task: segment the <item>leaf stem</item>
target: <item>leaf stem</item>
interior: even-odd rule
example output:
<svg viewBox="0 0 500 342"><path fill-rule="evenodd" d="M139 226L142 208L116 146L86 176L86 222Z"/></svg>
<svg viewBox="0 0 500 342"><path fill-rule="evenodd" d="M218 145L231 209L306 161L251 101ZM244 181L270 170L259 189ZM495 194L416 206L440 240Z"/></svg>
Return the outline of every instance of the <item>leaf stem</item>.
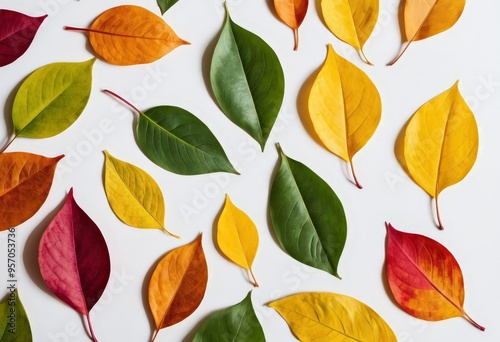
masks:
<svg viewBox="0 0 500 342"><path fill-rule="evenodd" d="M485 331L485 327L484 327L480 325L476 322L465 312L463 312L463 315L465 319L473 325L473 326L482 331Z"/></svg>
<svg viewBox="0 0 500 342"><path fill-rule="evenodd" d="M411 41L409 41L403 50L394 60L387 64L387 66L391 66L395 64L402 56L406 51L410 45L413 41L412 39Z"/></svg>
<svg viewBox="0 0 500 342"><path fill-rule="evenodd" d="M89 314L85 315L85 316L87 320L90 332L93 342L98 342L98 341L93 330L93 329L90 318L90 314Z"/></svg>
<svg viewBox="0 0 500 342"><path fill-rule="evenodd" d="M444 230L444 225L443 227L442 221L440 215L439 207L438 196L436 196L435 201L436 214L438 223L438 227L440 230Z"/></svg>
<svg viewBox="0 0 500 342"><path fill-rule="evenodd" d="M103 92L108 94L120 100L126 104L134 110L141 115L143 115L143 113L137 108L132 104L119 95L107 89L104 89Z"/></svg>
<svg viewBox="0 0 500 342"><path fill-rule="evenodd" d="M15 139L16 139L17 135L13 134L7 143L6 146L5 146L0 150L0 154L6 151L8 147L12 144Z"/></svg>
<svg viewBox="0 0 500 342"><path fill-rule="evenodd" d="M253 283L252 283L254 287L259 287L259 285L251 268L249 268L249 272L253 280Z"/></svg>
<svg viewBox="0 0 500 342"><path fill-rule="evenodd" d="M155 331L151 340L151 342L154 342L157 336L158 336L159 331L158 327Z"/></svg>
<svg viewBox="0 0 500 342"><path fill-rule="evenodd" d="M181 237L172 233L169 231L164 227L162 227L162 229L166 234L175 238L180 239Z"/></svg>
<svg viewBox="0 0 500 342"><path fill-rule="evenodd" d="M86 28L80 28L69 26L64 26L64 30L73 31L78 31L91 32L95 32L97 31Z"/></svg>
<svg viewBox="0 0 500 342"><path fill-rule="evenodd" d="M359 52L362 57L363 58L365 63L371 66L375 66L374 65L373 63L369 61L364 52L363 49L360 49Z"/></svg>
<svg viewBox="0 0 500 342"><path fill-rule="evenodd" d="M352 160L349 162L353 178L354 178L354 182L356 186L360 189L364 189L363 188L359 182L356 176L356 175L353 164Z"/></svg>
<svg viewBox="0 0 500 342"><path fill-rule="evenodd" d="M299 40L298 29L294 29L293 32L294 30L294 51L297 51L298 50Z"/></svg>

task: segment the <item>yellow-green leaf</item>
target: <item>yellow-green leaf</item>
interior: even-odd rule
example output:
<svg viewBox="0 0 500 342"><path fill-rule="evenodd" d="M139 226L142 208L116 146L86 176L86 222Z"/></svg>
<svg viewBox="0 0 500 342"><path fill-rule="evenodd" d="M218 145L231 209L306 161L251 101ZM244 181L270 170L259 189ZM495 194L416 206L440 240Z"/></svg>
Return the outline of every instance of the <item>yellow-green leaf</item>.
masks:
<svg viewBox="0 0 500 342"><path fill-rule="evenodd" d="M225 205L218 221L217 230L217 243L223 254L234 263L250 272L253 279L254 286L259 286L253 274L252 265L258 249L259 241L259 237L257 227L247 214L233 204L228 195L226 195L226 200Z"/></svg>
<svg viewBox="0 0 500 342"><path fill-rule="evenodd" d="M403 54L412 42L425 39L433 36L449 29L456 23L462 14L465 6L466 0L406 0L404 4L404 27L402 27L403 35L404 39L407 43L403 51L388 65L393 65Z"/></svg>
<svg viewBox="0 0 500 342"><path fill-rule="evenodd" d="M396 336L389 326L375 311L365 304L351 297L339 294L331 293L312 292L296 294L273 302L268 305L277 311L287 322L295 336L301 341L308 342L356 341L361 342L397 342Z"/></svg>
<svg viewBox="0 0 500 342"><path fill-rule="evenodd" d="M363 48L375 27L379 13L379 0L321 0L322 13L327 26L333 34L346 43L354 47L363 57L366 63L373 65L364 55Z"/></svg>
<svg viewBox="0 0 500 342"><path fill-rule="evenodd" d="M438 197L442 190L461 181L468 173L474 164L477 156L479 141L477 123L471 110L460 93L457 82L453 87L429 101L417 110L408 123L404 132L404 139L399 139L398 143L404 146L396 146L396 150L402 151L403 155L397 158L414 181L432 197L436 199L436 210L440 229L443 228L439 214Z"/></svg>
<svg viewBox="0 0 500 342"><path fill-rule="evenodd" d="M151 176L141 169L133 165L115 158L106 151L104 151L106 159L105 163L104 182L107 199L115 215L126 224L138 228L160 229L173 236L177 237L168 231L164 226L165 212L165 206L162 191L156 182Z"/></svg>
<svg viewBox="0 0 500 342"><path fill-rule="evenodd" d="M353 64L336 53L329 43L327 58L312 86L308 101L308 109L314 131L326 148L347 162L351 164L353 176L357 186L361 187L355 176L352 160L354 156L370 139L378 126L381 116L382 109L380 96L376 87L367 75Z"/></svg>

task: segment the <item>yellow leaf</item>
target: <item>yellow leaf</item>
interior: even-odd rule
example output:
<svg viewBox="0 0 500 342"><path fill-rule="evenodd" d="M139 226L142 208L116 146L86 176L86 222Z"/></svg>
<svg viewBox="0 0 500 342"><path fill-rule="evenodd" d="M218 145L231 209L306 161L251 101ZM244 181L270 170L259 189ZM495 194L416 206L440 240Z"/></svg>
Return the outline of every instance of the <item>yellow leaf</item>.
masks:
<svg viewBox="0 0 500 342"><path fill-rule="evenodd" d="M402 55L413 41L423 40L447 30L453 26L459 19L465 7L465 0L406 0L404 7L404 38L408 43L405 48L401 53L390 65L394 64Z"/></svg>
<svg viewBox="0 0 500 342"><path fill-rule="evenodd" d="M259 237L257 228L254 223L248 215L233 204L227 194L225 205L218 221L217 230L217 243L224 255L234 263L250 272L254 282L254 286L259 286L253 274L252 265L256 255L259 243Z"/></svg>
<svg viewBox="0 0 500 342"><path fill-rule="evenodd" d="M331 32L341 40L355 48L363 57L366 63L373 65L364 55L363 48L365 44L372 32L376 24L379 13L379 0L360 0L356 1L350 0L322 0L321 5L323 16L326 23Z"/></svg>
<svg viewBox="0 0 500 342"><path fill-rule="evenodd" d="M444 229L439 214L438 197L442 190L460 181L468 174L475 162L477 155L479 142L477 125L473 114L460 93L457 82L453 87L429 101L417 110L408 123L404 133L404 139L399 139L400 147L396 146L396 150L402 151L403 155L403 166L414 181L432 197L436 199L436 210L440 229Z"/></svg>
<svg viewBox="0 0 500 342"><path fill-rule="evenodd" d="M353 341L372 342L397 342L396 337L389 325L372 309L365 304L351 297L333 293L312 292L296 294L273 302L268 305L277 311L287 322L295 336L301 341L308 342Z"/></svg>
<svg viewBox="0 0 500 342"><path fill-rule="evenodd" d="M165 212L165 207L163 195L158 185L151 176L141 169L133 165L115 158L106 151L104 151L106 159L104 180L105 190L109 203L113 211L125 224L138 228L161 229L171 236L178 237L169 232L164 226Z"/></svg>
<svg viewBox="0 0 500 342"><path fill-rule="evenodd" d="M377 88L365 73L354 65L337 54L329 44L326 60L312 86L308 101L308 109L314 131L326 148L347 162L351 164L353 176L357 185L361 188L355 176L352 159L357 152L365 145L375 132L381 117L381 100Z"/></svg>

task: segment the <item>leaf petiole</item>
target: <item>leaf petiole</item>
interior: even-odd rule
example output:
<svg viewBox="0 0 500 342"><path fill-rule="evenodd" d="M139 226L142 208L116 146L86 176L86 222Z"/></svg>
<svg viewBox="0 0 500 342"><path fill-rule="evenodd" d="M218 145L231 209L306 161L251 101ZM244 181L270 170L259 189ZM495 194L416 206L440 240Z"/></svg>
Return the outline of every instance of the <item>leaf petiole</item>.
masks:
<svg viewBox="0 0 500 342"><path fill-rule="evenodd" d="M259 285L251 268L249 268L249 272L253 280L252 285L253 283L254 287L259 287Z"/></svg>
<svg viewBox="0 0 500 342"><path fill-rule="evenodd" d="M6 146L5 146L0 150L0 154L6 151L8 147L12 144L15 139L16 139L17 135L13 134L12 136L7 143Z"/></svg>
<svg viewBox="0 0 500 342"><path fill-rule="evenodd" d="M86 317L89 328L89 329L93 342L98 342L98 341L93 330L93 329L90 318L90 314L88 314L84 316Z"/></svg>
<svg viewBox="0 0 500 342"><path fill-rule="evenodd" d="M143 115L143 113L141 111L128 101L119 95L107 89L104 89L103 92L108 94L120 100L126 104L134 110L141 115Z"/></svg>
<svg viewBox="0 0 500 342"><path fill-rule="evenodd" d="M352 161L350 162L349 163L351 171L354 181L355 185L360 189L363 189L362 185L360 184L358 180L354 169L353 163Z"/></svg>

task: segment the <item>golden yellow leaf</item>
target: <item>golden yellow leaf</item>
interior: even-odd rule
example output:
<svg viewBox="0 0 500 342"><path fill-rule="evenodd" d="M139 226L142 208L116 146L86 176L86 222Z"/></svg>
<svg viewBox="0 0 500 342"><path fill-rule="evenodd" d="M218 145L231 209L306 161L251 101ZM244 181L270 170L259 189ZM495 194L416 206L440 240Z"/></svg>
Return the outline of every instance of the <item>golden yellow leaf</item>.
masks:
<svg viewBox="0 0 500 342"><path fill-rule="evenodd" d="M308 0L274 0L274 4L278 17L288 26L293 29L295 42L294 46L294 50L297 50L299 41L298 30L304 19L307 12L308 4Z"/></svg>
<svg viewBox="0 0 500 342"><path fill-rule="evenodd" d="M443 229L439 213L438 197L442 190L460 181L468 174L475 162L477 156L479 140L477 124L472 112L460 93L457 82L453 87L429 101L417 110L408 123L404 133L404 139L399 139L399 143L404 145L395 149L403 152L403 166L414 181L432 197L436 199L436 211L440 230Z"/></svg>
<svg viewBox="0 0 500 342"><path fill-rule="evenodd" d="M322 13L327 26L333 34L346 43L354 47L362 56L367 64L373 65L366 57L363 51L363 47L371 34L376 24L379 13L379 0L321 0Z"/></svg>
<svg viewBox="0 0 500 342"><path fill-rule="evenodd" d="M228 195L226 195L226 200L225 205L218 221L217 230L217 242L220 249L226 257L239 266L249 271L253 279L254 286L259 286L252 271L252 265L258 249L259 241L259 237L257 227L248 215L233 204Z"/></svg>
<svg viewBox="0 0 500 342"><path fill-rule="evenodd" d="M406 0L404 6L404 11L403 15L404 21L404 35L407 45L398 57L388 65L393 65L403 54L412 42L425 39L447 30L453 26L459 19L465 7L465 0Z"/></svg>
<svg viewBox="0 0 500 342"><path fill-rule="evenodd" d="M130 5L122 5L110 9L104 12L94 21L89 29L83 29L65 26L65 30L76 30L89 32L89 40L96 53L109 63L117 65L129 65L150 63L159 59L177 47L181 45L189 43L178 37L171 27L160 17L146 9L138 6Z"/></svg>
<svg viewBox="0 0 500 342"><path fill-rule="evenodd" d="M125 224L138 228L161 229L171 236L178 237L169 232L164 226L165 212L165 206L162 191L156 182L151 176L141 169L133 165L115 158L106 151L104 153L106 158L105 163L104 183L106 195L109 203L113 211Z"/></svg>
<svg viewBox="0 0 500 342"><path fill-rule="evenodd" d="M297 294L274 301L268 305L277 311L287 322L295 336L301 341L306 342L356 341L371 342L397 342L396 336L387 323L375 311L365 304L351 297L333 293L311 292Z"/></svg>
<svg viewBox="0 0 500 342"><path fill-rule="evenodd" d="M327 58L312 86L308 101L308 109L314 130L317 135L326 148L347 162L351 164L352 171L357 187L361 187L355 175L352 159L357 152L365 145L375 132L381 117L381 100L377 88L365 73L354 65L337 54L329 43Z"/></svg>

